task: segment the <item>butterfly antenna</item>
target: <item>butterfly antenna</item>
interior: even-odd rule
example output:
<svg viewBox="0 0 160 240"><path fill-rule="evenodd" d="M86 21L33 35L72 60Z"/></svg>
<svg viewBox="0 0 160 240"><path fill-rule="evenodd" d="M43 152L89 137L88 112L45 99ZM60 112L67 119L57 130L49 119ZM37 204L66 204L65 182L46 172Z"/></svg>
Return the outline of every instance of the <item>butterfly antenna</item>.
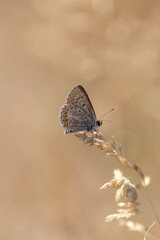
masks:
<svg viewBox="0 0 160 240"><path fill-rule="evenodd" d="M100 120L107 114L113 111L115 108L113 108L111 109L105 113L101 116Z"/></svg>

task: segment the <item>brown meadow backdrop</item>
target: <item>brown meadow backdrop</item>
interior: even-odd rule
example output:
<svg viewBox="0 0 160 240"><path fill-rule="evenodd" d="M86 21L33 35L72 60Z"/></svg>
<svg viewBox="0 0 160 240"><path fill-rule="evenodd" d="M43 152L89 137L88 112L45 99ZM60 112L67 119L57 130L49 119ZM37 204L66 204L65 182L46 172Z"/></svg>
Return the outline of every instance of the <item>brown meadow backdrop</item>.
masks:
<svg viewBox="0 0 160 240"><path fill-rule="evenodd" d="M104 118L112 122L104 122L100 130L108 141L113 137L121 143L126 157L140 166L146 174L151 176L150 194L158 213L160 214L160 164L159 153L160 129L160 0L66 0L55 1L45 0L15 1L0 0L0 104L0 193L0 239L7 240L70 240L143 239L142 235L136 232L130 232L124 227L120 227L116 223L105 223L105 216L114 213L116 207L113 190L99 191L100 187L112 178L114 168L120 168L127 176L131 176L113 158L107 157L95 147L86 146L72 135L64 135L63 130L58 121L58 113L60 108L64 103L69 92L75 85L80 84L86 89L95 109L98 118L108 110L115 106L116 110ZM153 224L154 218L151 209L143 192L139 190L139 198L142 214L132 219L149 226ZM159 230L156 224L151 231L154 235L159 236Z"/></svg>

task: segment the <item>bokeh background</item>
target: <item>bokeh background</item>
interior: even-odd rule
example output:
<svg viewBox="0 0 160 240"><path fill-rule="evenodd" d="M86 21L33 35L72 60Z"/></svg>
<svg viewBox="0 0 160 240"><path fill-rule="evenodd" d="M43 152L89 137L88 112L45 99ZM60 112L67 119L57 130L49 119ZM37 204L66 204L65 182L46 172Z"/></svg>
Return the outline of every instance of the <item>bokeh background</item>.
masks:
<svg viewBox="0 0 160 240"><path fill-rule="evenodd" d="M54 1L46 0L15 1L1 0L0 7L0 112L0 238L4 240L72 240L140 239L144 237L136 232L130 232L124 227L120 227L115 223L105 223L105 216L116 212L116 207L113 190L99 191L100 186L111 179L113 175L113 169L120 168L127 176L131 176L116 160L106 156L95 147L88 147L71 135L64 135L63 130L58 121L58 113L60 108L64 103L69 92L75 85L80 84L86 89L95 109L98 118L108 110L115 106L116 110L104 117L112 123L105 122L100 130L108 141L113 137L121 143L126 157L140 166L146 174L151 176L150 194L158 213L160 214L160 193L159 189L160 177L159 143L160 137L160 0L64 0ZM139 196L141 215L131 219L143 223L148 227L153 223L154 217L143 191L141 189ZM159 236L159 228L155 225L151 231L153 235Z"/></svg>

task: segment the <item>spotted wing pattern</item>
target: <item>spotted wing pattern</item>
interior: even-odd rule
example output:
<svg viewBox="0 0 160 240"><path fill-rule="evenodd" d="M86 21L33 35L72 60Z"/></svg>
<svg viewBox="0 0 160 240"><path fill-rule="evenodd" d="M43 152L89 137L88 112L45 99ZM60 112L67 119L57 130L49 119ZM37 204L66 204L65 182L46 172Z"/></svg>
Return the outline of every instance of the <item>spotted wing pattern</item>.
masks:
<svg viewBox="0 0 160 240"><path fill-rule="evenodd" d="M78 105L80 107L87 113L88 117L90 117L93 123L97 122L96 121L96 117L93 107L89 98L85 90L82 86L78 85L79 86L74 87L71 91L68 97L67 96L67 100L66 103L69 104Z"/></svg>
<svg viewBox="0 0 160 240"><path fill-rule="evenodd" d="M85 130L86 131L90 131L96 128L96 116L93 108L89 98L86 92L82 86L75 86L71 91L68 97L67 98L66 104L61 108L60 113L60 121L62 125L66 130L65 134L66 133L72 133L81 131Z"/></svg>
<svg viewBox="0 0 160 240"><path fill-rule="evenodd" d="M88 116L83 110L83 109L75 105L73 105L65 104L62 108L60 112L60 121L62 125L66 130L66 133L70 133L82 131L83 130L90 131L92 127L92 122L90 118L88 118Z"/></svg>

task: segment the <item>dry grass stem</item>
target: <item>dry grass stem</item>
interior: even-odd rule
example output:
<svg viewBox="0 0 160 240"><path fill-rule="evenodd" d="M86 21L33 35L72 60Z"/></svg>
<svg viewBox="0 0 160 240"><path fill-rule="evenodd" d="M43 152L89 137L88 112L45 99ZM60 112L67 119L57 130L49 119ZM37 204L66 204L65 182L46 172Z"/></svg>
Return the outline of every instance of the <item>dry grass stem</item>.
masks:
<svg viewBox="0 0 160 240"><path fill-rule="evenodd" d="M107 189L110 187L114 188L116 191L115 198L115 202L116 200L118 208L117 211L118 213L113 214L109 215L105 218L105 222L109 222L118 221L120 225L121 226L125 226L131 231L136 231L142 233L144 236L144 240L146 240L147 236L151 238L152 239L157 239L157 238L150 234L149 231L153 226L155 222L148 228L145 227L144 224L126 220L127 219L141 213L139 209L140 204L137 200L138 197L136 185L132 184L130 180L124 176L123 176L122 172L118 169L116 169L115 171L114 169L114 174L113 179L103 185L100 189Z"/></svg>
<svg viewBox="0 0 160 240"><path fill-rule="evenodd" d="M82 131L82 132L75 133L74 135L81 140L88 146L95 145L100 149L104 151L107 155L115 157L121 164L130 168L134 170L138 174L143 184L144 182L144 174L140 167L139 167L135 164L130 162L123 156L122 151L121 145L116 141L114 140L110 141L106 141L101 133L97 132L95 132L92 134L85 132Z"/></svg>
<svg viewBox="0 0 160 240"><path fill-rule="evenodd" d="M149 195L147 186L150 184L150 177L145 176L141 168L136 164L131 162L123 155L121 146L116 140L106 141L101 133L97 132L89 133L84 131L73 134L82 141L88 146L92 146L93 145L97 146L100 150L104 151L107 155L111 156L119 161L123 165L131 169L135 172L138 177L140 181L141 185L137 185L132 184L128 178L123 176L122 172L119 170L114 170L114 175L113 179L103 185L100 189L107 189L112 188L116 189L115 200L117 202L118 210L117 208L118 213L113 214L106 217L106 222L111 222L117 220L130 218L130 217L140 213L138 206L140 205L137 201L138 196L137 193L137 189L144 187L148 200L151 206L158 223L160 226L160 221L156 211ZM146 230L144 226L140 224L132 223L132 229L136 229L146 234ZM131 225L127 225L129 227L131 228ZM126 222L127 224L132 222Z"/></svg>
<svg viewBox="0 0 160 240"><path fill-rule="evenodd" d="M140 223L136 222L135 222L128 220L127 221L123 219L122 218L119 222L120 227L121 226L125 226L129 229L127 230L140 232L144 234L146 233L146 229L144 225Z"/></svg>
<svg viewBox="0 0 160 240"><path fill-rule="evenodd" d="M155 225L155 222L153 222L149 228L147 230L145 234L144 240L148 239L147 238L147 235L149 235L149 232L151 228Z"/></svg>
<svg viewBox="0 0 160 240"><path fill-rule="evenodd" d="M129 218L139 213L141 211L136 207L140 204L136 201L138 196L137 194L136 187L134 184L132 184L130 180L124 176L123 176L122 172L118 169L117 169L115 170L114 171L114 175L113 179L108 182L101 187L100 189L107 189L110 187L114 188L116 191L115 198L115 202L116 200L118 208L117 211L118 213L110 215L106 217L106 222L110 222L124 218Z"/></svg>
<svg viewBox="0 0 160 240"><path fill-rule="evenodd" d="M123 213L124 212L120 213L109 215L105 218L105 222L112 222L116 220L118 220L124 218L129 218L135 214L125 212Z"/></svg>
<svg viewBox="0 0 160 240"><path fill-rule="evenodd" d="M144 240L148 239L147 238L147 236L151 239L155 240L159 240L160 239L156 237L149 233L150 229L155 225L155 222L153 222L151 226L148 228L145 227L144 224L136 222L131 221L129 220L121 219L120 221L119 219L119 224L120 226L124 226L128 228L129 231L135 231L140 233L144 235Z"/></svg>

